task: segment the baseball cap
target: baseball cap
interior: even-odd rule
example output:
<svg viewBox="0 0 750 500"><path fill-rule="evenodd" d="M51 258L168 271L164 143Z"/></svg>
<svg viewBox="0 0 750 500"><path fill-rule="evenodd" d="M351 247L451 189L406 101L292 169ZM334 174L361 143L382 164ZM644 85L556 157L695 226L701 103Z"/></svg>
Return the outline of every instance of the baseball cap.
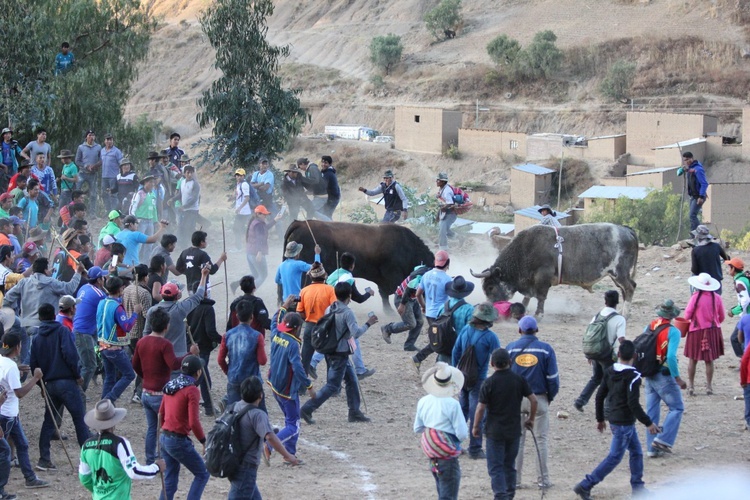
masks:
<svg viewBox="0 0 750 500"><path fill-rule="evenodd" d="M254 211L256 214L260 214L269 215L270 213L266 208L266 207L262 205L258 205L254 210Z"/></svg>
<svg viewBox="0 0 750 500"><path fill-rule="evenodd" d="M447 251L443 250L439 250L435 256L434 265L438 267L443 267L447 263L449 259L449 255Z"/></svg>
<svg viewBox="0 0 750 500"><path fill-rule="evenodd" d="M235 170L234 175L239 175L244 176L246 175L246 171L242 168L239 168Z"/></svg>
<svg viewBox="0 0 750 500"><path fill-rule="evenodd" d="M138 222L138 218L133 215L128 215L123 221L124 224L133 224Z"/></svg>
<svg viewBox="0 0 750 500"><path fill-rule="evenodd" d="M6 332L2 337L2 344L0 347L0 354L6 356L14 349L19 345L20 345L22 340L20 335L15 332Z"/></svg>
<svg viewBox="0 0 750 500"><path fill-rule="evenodd" d="M0 197L0 202L1 202L14 198L8 193L6 192L1 194Z"/></svg>
<svg viewBox="0 0 750 500"><path fill-rule="evenodd" d="M70 295L63 295L59 300L59 310L66 310L71 308L75 306L79 303L79 300L74 297Z"/></svg>
<svg viewBox="0 0 750 500"><path fill-rule="evenodd" d="M37 245L33 242L29 241L23 245L22 249L22 253L30 256L38 254L39 252Z"/></svg>
<svg viewBox="0 0 750 500"><path fill-rule="evenodd" d="M523 332L527 332L534 331L538 329L537 320L532 316L527 315L520 319L518 323L519 330Z"/></svg>
<svg viewBox="0 0 750 500"><path fill-rule="evenodd" d="M102 240L102 245L105 246L113 244L116 241L114 237L110 235L105 235L103 239Z"/></svg>
<svg viewBox="0 0 750 500"><path fill-rule="evenodd" d="M93 281L105 276L106 276L110 273L109 272L102 269L101 267L97 266L92 266L88 271L88 279Z"/></svg>
<svg viewBox="0 0 750 500"><path fill-rule="evenodd" d="M169 282L161 286L160 293L163 297L170 297L168 298L176 297L180 292L179 287L174 283Z"/></svg>
<svg viewBox="0 0 750 500"><path fill-rule="evenodd" d="M277 328L280 332L288 333L298 328L303 324L303 320L299 314L295 312L289 312L284 315L282 322L278 323Z"/></svg>
<svg viewBox="0 0 750 500"><path fill-rule="evenodd" d="M181 369L182 373L188 375L196 373L199 370L203 368L202 362L198 356L192 355L187 355L182 361L181 365Z"/></svg>
<svg viewBox="0 0 750 500"><path fill-rule="evenodd" d="M730 265L735 268L741 271L744 270L744 262L739 258L736 257L724 262L728 265Z"/></svg>
<svg viewBox="0 0 750 500"><path fill-rule="evenodd" d="M17 216L10 216L9 218L12 224L15 225L23 225L25 222L26 221L22 219Z"/></svg>
<svg viewBox="0 0 750 500"><path fill-rule="evenodd" d="M122 216L122 214L120 211L116 210L111 210L108 215L108 219L111 221L113 221L118 218Z"/></svg>
<svg viewBox="0 0 750 500"><path fill-rule="evenodd" d="M6 133L13 133L11 129L6 127L7 128L3 128L2 133L0 135L4 135Z"/></svg>

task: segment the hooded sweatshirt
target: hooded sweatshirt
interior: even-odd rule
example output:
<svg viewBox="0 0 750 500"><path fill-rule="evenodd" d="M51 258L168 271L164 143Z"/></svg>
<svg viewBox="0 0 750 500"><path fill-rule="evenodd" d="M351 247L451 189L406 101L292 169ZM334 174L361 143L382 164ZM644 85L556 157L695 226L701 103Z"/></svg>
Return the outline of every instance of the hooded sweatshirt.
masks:
<svg viewBox="0 0 750 500"><path fill-rule="evenodd" d="M200 303L197 308L190 312L187 317L187 324L196 343L200 350L200 354L210 354L216 346L220 344L222 339L216 328L216 320L214 308L215 301L213 300L204 298Z"/></svg>
<svg viewBox="0 0 750 500"><path fill-rule="evenodd" d="M71 331L56 321L41 321L37 333L32 343L31 350L30 365L32 372L37 367L41 369L44 375L44 379L48 383L55 380L68 379L76 380L80 378L79 359Z"/></svg>
<svg viewBox="0 0 750 500"><path fill-rule="evenodd" d="M278 323L287 312L282 308L272 317L271 334L271 345L270 368L268 374L268 383L275 394L286 399L297 399L300 389L309 389L312 385L301 362L301 340L289 333L285 333L278 330Z"/></svg>
<svg viewBox="0 0 750 500"><path fill-rule="evenodd" d="M49 303L54 305L57 310L60 297L64 295L75 295L82 276L76 272L69 282L61 282L42 273L34 273L31 277L22 279L17 285L10 289L5 297L5 306L14 307L20 303L20 310L21 326L26 327L37 326L41 323L38 318L38 309L41 304Z"/></svg>
<svg viewBox="0 0 750 500"><path fill-rule="evenodd" d="M641 374L633 366L616 363L605 371L605 378L596 395L596 418L598 422L604 422L604 401L609 395L609 422L614 425L627 426L634 425L636 419L646 426L650 426L652 421L642 408L639 401L640 394Z"/></svg>

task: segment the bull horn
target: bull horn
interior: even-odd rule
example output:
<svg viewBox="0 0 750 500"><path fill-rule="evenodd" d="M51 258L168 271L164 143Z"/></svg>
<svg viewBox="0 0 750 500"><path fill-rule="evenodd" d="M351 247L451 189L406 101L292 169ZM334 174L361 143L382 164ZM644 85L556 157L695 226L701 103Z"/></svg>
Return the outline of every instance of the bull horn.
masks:
<svg viewBox="0 0 750 500"><path fill-rule="evenodd" d="M476 273L471 270L470 268L470 272L473 277L478 278L485 278L490 277L491 273L489 268L487 269L486 269L480 273Z"/></svg>

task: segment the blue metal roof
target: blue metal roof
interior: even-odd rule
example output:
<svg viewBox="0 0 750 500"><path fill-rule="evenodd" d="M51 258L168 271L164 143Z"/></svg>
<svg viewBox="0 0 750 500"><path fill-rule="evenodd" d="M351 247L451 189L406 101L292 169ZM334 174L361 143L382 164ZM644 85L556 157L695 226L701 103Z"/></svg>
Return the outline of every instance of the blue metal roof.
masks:
<svg viewBox="0 0 750 500"><path fill-rule="evenodd" d="M652 188L642 187L618 186L593 186L577 196L580 198L616 199L622 196L631 199L644 199L651 190L652 192Z"/></svg>
<svg viewBox="0 0 750 500"><path fill-rule="evenodd" d="M514 211L514 214L520 215L539 220L541 220L543 216L538 212L540 205L535 205L535 206ZM560 211L558 211L555 218L559 220L564 219L570 216L570 214Z"/></svg>
<svg viewBox="0 0 750 500"><path fill-rule="evenodd" d="M513 167L513 169L529 173L536 175L544 175L556 172L551 169L535 164L526 163L528 164L518 165Z"/></svg>

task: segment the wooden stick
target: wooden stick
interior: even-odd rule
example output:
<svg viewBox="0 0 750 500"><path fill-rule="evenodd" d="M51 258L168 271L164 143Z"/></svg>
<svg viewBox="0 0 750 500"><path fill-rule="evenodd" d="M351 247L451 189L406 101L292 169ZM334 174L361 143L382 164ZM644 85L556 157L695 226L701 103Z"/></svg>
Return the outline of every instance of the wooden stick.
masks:
<svg viewBox="0 0 750 500"><path fill-rule="evenodd" d="M156 453L157 459L161 459L160 452L160 441L159 436L162 424L162 416L159 412L157 415L156 442ZM162 492L166 497L166 490L163 472L159 467L159 474L161 479L162 487Z"/></svg>
<svg viewBox="0 0 750 500"><path fill-rule="evenodd" d="M79 261L74 257L62 243L59 238L59 236L58 235L55 239L55 240L61 248L68 256L68 257L72 259L76 265L76 266L80 265Z"/></svg>
<svg viewBox="0 0 750 500"><path fill-rule="evenodd" d="M225 260L224 265L225 282L224 280L225 288L225 295L226 299L225 306L225 311L226 321L230 320L229 319L229 301L228 278L227 263ZM225 228L223 216L221 220L222 226L223 252L226 256L226 245Z"/></svg>
<svg viewBox="0 0 750 500"><path fill-rule="evenodd" d="M43 395L45 400L45 404L49 413L51 419L57 432L65 454L73 472L75 475L76 470L69 455L63 439L63 436L57 423L53 412L53 408L50 397L47 391L46 386L43 379L40 379L41 387Z"/></svg>
<svg viewBox="0 0 750 500"><path fill-rule="evenodd" d="M215 412L215 408L213 404L211 393L211 386L208 381L208 379L205 373L206 369L205 365L202 366L203 372L202 377L205 381L207 389L207 394L209 401L207 401L211 408L212 412ZM187 334L192 345L197 345L192 334L190 326L186 325Z"/></svg>

